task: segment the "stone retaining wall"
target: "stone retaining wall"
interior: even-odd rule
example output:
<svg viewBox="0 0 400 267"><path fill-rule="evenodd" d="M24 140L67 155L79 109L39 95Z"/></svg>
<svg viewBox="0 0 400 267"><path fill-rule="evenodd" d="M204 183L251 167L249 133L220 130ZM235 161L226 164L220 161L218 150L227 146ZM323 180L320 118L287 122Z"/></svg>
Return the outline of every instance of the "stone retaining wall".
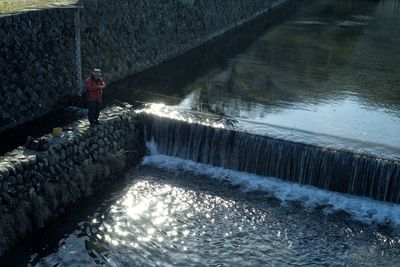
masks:
<svg viewBox="0 0 400 267"><path fill-rule="evenodd" d="M87 76L94 67L101 68L110 82L122 79L184 53L193 48L199 46L216 37L262 14L269 12L275 7L290 1L282 0L253 0L249 1L237 0L118 0L111 1L106 0L82 0L78 3L84 7L81 11L82 55L82 65L84 76Z"/></svg>
<svg viewBox="0 0 400 267"><path fill-rule="evenodd" d="M57 107L61 107L75 96L80 96L82 92L82 77L86 78L94 67L102 69L108 82L119 80L173 58L218 36L258 16L269 12L275 7L291 1L287 0L150 0L80 0L76 5L30 12L0 17L0 129L31 120Z"/></svg>
<svg viewBox="0 0 400 267"><path fill-rule="evenodd" d="M43 227L48 221L62 213L65 207L83 197L91 194L91 192L106 182L111 182L121 177L125 166L132 166L140 160L146 151L142 127L139 119L132 108L128 105L124 107L110 107L105 110L100 117L101 124L90 128L86 120L77 121L74 125L76 131L68 133L66 139L53 138L51 147L46 152L36 152L24 149L21 147L0 158L0 256L16 241L35 229Z"/></svg>
<svg viewBox="0 0 400 267"><path fill-rule="evenodd" d="M76 9L71 8L51 9L0 17L0 129L7 126L9 127L22 122L33 119L55 108L58 103L76 94L76 85L77 69L75 63L75 17Z"/></svg>

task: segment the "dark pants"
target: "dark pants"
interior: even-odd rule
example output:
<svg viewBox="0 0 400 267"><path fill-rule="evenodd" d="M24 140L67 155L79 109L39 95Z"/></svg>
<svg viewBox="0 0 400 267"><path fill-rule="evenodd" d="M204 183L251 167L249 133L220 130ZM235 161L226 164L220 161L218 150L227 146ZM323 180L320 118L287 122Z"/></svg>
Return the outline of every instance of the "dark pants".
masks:
<svg viewBox="0 0 400 267"><path fill-rule="evenodd" d="M100 111L102 104L102 102L100 101L88 101L88 119L91 124L97 122L99 117Z"/></svg>

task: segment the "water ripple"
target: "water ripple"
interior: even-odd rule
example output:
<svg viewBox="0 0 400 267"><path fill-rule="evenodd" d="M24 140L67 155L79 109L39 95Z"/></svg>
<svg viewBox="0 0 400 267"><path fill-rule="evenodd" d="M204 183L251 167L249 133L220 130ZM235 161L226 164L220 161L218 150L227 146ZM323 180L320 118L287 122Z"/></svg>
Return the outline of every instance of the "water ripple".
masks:
<svg viewBox="0 0 400 267"><path fill-rule="evenodd" d="M295 265L329 265L342 266L358 264L369 266L394 264L399 256L400 240L395 234L351 221L339 215L328 216L316 211L309 212L292 205L283 206L262 194L255 192L244 193L238 190L236 186L211 179L205 176L189 172L163 170L144 166L142 171L131 174L133 181L131 186L121 192L108 208L101 209L60 242L56 252L40 257L36 254L32 256L31 266L72 266L94 266L98 265L115 266L194 266L227 265L254 266L265 265L272 266Z"/></svg>

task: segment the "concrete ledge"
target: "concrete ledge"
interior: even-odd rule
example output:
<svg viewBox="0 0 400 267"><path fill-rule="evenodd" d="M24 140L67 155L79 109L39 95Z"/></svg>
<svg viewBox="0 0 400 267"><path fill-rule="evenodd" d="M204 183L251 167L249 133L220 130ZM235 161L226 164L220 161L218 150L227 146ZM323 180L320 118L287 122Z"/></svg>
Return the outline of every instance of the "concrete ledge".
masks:
<svg viewBox="0 0 400 267"><path fill-rule="evenodd" d="M141 122L130 105L123 106L113 106L103 110L100 119L101 124L91 128L86 120L81 120L74 123L74 131L68 133L65 139L53 139L50 149L44 152L36 152L19 147L0 158L0 257L13 244L18 240L34 230L45 226L47 222L63 213L65 207L85 196L89 195L95 190L108 182L112 182L121 177L125 168L130 167L139 162L145 152L143 127L139 127Z"/></svg>

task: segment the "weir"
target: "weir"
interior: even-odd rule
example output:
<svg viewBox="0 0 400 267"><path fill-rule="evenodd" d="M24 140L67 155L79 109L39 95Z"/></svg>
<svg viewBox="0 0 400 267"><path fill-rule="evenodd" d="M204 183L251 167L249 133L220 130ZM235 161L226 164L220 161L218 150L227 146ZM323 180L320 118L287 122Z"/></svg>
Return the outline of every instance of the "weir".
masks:
<svg viewBox="0 0 400 267"><path fill-rule="evenodd" d="M323 189L355 195L368 197L376 200L400 203L400 164L397 160L383 159L368 155L304 144L286 140L273 138L229 129L213 127L196 123L190 123L185 121L171 119L150 114L143 114L147 142L152 141L156 142L158 153L230 169L252 173L263 176L270 176L297 183L315 186Z"/></svg>
<svg viewBox="0 0 400 267"><path fill-rule="evenodd" d="M14 86L13 66L5 68L5 96L0 99L0 127L13 125L34 117L58 102L60 110L81 91L82 77L95 65L103 69L110 84L105 93L100 124L89 128L86 111L79 108L34 121L32 128L25 126L0 134L6 142L0 149L0 266L17 266L14 262L29 262L29 266L66 265L88 266L101 264L117 266L155 265L296 265L356 265L387 266L396 265L399 256L400 198L400 142L396 134L400 129L400 101L396 93L399 70L397 54L400 41L397 31L399 9L395 2L328 0L317 1L255 0L250 4L243 1L125 1L82 1L83 9L47 11L43 17L31 13L2 20L5 26L43 23L49 27L18 28L8 34L3 43L8 47L26 33L34 37L46 33L38 44L46 49L22 61L10 60L11 65L30 66L29 62L45 58L45 65L37 62L32 76L21 75L27 83L33 77L36 87ZM47 152L30 151L21 146L26 138L26 134L48 138L51 144ZM72 123L73 129L60 138L48 134L53 127ZM47 83L53 71L60 77L72 77L72 81L63 87L64 78ZM22 56L33 49L27 41L19 45ZM50 27L55 15L61 15L60 26ZM70 32L68 43L54 37ZM11 259L10 263L2 264L2 256Z"/></svg>

